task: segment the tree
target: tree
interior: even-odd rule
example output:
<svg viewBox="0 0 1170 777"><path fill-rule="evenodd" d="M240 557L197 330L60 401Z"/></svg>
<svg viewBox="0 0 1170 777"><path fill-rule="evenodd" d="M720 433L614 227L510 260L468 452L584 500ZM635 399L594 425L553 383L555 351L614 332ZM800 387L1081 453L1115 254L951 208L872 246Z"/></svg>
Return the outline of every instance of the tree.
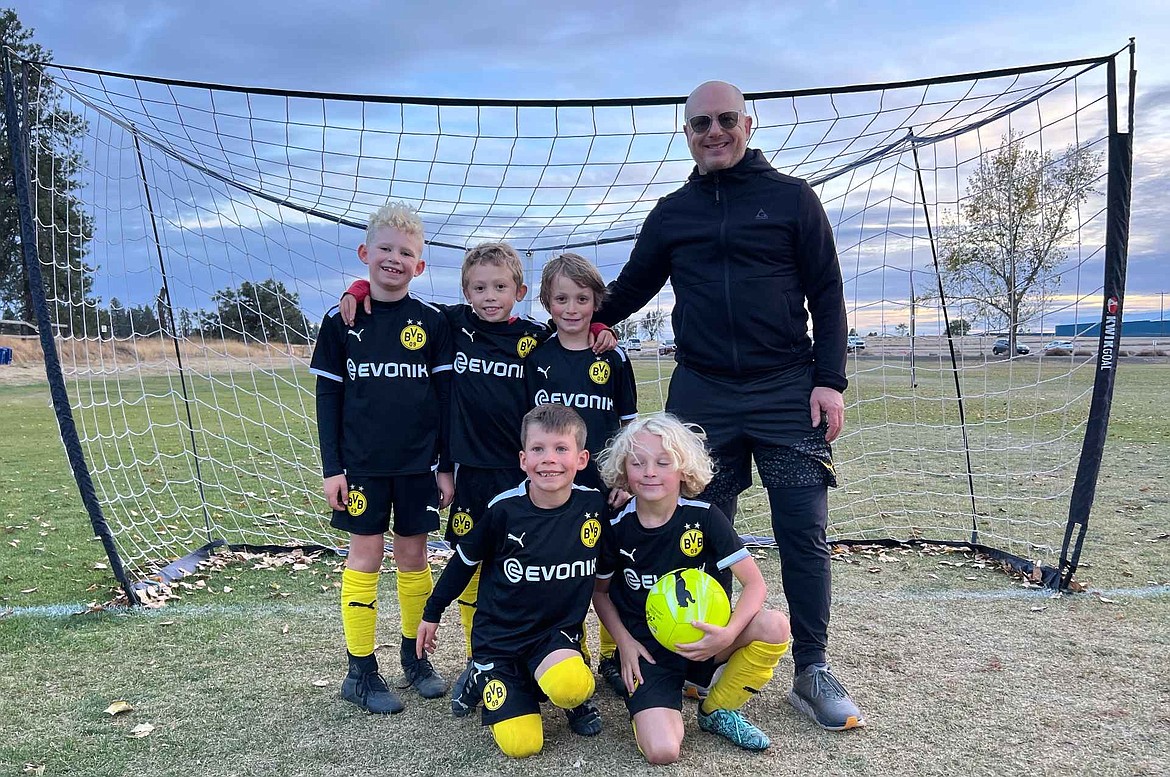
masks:
<svg viewBox="0 0 1170 777"><path fill-rule="evenodd" d="M647 312L640 321L640 325L648 340L657 340L666 322L666 312L655 309Z"/></svg>
<svg viewBox="0 0 1170 777"><path fill-rule="evenodd" d="M36 235L47 297L60 301L50 307L50 315L64 320L53 320L81 334L97 334L98 317L97 302L91 297L94 268L85 263L93 230L93 220L84 210L79 196L82 161L78 145L88 127L81 117L65 109L60 89L34 66L24 69L28 79L15 85L26 101L28 122L24 129L31 145L40 150L34 155L26 155L26 164L37 166L31 172L40 184L32 187L40 224ZM33 312L21 242L19 220L5 114L0 110L0 126L5 130L0 145L0 304L13 307L21 319L32 322ZM34 30L24 28L14 10L0 9L0 41L24 60L49 62L53 54L32 41ZM21 62L9 60L17 78L21 75Z"/></svg>
<svg viewBox="0 0 1170 777"><path fill-rule="evenodd" d="M177 323L178 332L178 336L185 338L191 335L195 330L195 323L191 311L186 308L182 308L179 312Z"/></svg>
<svg viewBox="0 0 1170 777"><path fill-rule="evenodd" d="M898 323L894 328L895 333L899 336L906 336L909 331L909 326L905 322L901 323Z"/></svg>
<svg viewBox="0 0 1170 777"><path fill-rule="evenodd" d="M299 307L299 295L290 291L279 281L270 278L258 284L245 281L236 289L227 288L216 292L211 298L216 310L201 313L201 328L205 334L226 339L252 340L262 342L285 342L291 344L304 344L309 341L310 323Z"/></svg>
<svg viewBox="0 0 1170 777"><path fill-rule="evenodd" d="M1102 162L1102 154L1071 145L1059 156L1026 148L1022 136L1009 132L997 152L983 157L967 181L966 197L959 206L958 214L945 219L940 238L944 288L950 301L972 306L978 315L1008 330L1010 353L1015 352L1018 327L1038 313L1061 282L1057 270L1066 255L1062 243L1074 232L1077 207L1088 198Z"/></svg>
<svg viewBox="0 0 1170 777"><path fill-rule="evenodd" d="M948 333L951 337L961 337L965 336L970 332L971 328L970 322L963 318L958 318L949 322Z"/></svg>
<svg viewBox="0 0 1170 777"><path fill-rule="evenodd" d="M616 323L612 328L616 337L620 340L627 340L636 335L639 328L639 323L637 319L631 319Z"/></svg>

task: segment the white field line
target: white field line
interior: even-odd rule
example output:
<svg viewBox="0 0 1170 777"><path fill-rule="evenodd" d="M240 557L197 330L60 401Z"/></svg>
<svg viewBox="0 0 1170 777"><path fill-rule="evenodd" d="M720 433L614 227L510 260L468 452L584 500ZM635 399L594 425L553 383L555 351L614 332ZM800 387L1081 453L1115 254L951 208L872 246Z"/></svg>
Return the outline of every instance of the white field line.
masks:
<svg viewBox="0 0 1170 777"><path fill-rule="evenodd" d="M1125 599L1149 599L1170 596L1170 584L1138 588L1092 589L1080 594L1058 594L1048 589L1024 589L1016 590L915 592L859 594L835 593L833 598L840 602L853 603L959 601L1030 600L1093 598L1105 597L1123 605ZM162 620L177 618L209 616L300 615L335 610L335 603L315 605L291 605L257 602L232 604L171 604L163 608L147 609L122 606L105 608L94 612L117 617L133 617ZM0 622L10 618L65 618L86 614L88 605L81 604L11 607L0 609Z"/></svg>

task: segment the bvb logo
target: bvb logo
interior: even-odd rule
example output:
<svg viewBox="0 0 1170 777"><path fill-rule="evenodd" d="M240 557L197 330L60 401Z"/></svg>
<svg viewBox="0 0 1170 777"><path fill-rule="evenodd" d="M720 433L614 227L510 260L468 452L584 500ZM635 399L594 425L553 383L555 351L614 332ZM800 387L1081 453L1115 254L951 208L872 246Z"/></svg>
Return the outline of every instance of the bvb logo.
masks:
<svg viewBox="0 0 1170 777"><path fill-rule="evenodd" d="M364 494L357 490L350 490L348 493L347 505L346 509L349 514L354 517L359 517L365 512L368 506L368 502Z"/></svg>
<svg viewBox="0 0 1170 777"><path fill-rule="evenodd" d="M537 345L536 339L530 335L525 335L517 342L517 353L520 358L526 358Z"/></svg>
<svg viewBox="0 0 1170 777"><path fill-rule="evenodd" d="M419 324L409 323L401 332L400 337L401 344L406 348L413 351L422 348L426 343L426 333Z"/></svg>
<svg viewBox="0 0 1170 777"><path fill-rule="evenodd" d="M596 361L589 367L589 377L595 384L603 385L609 380L611 369L608 363L604 361Z"/></svg>
<svg viewBox="0 0 1170 777"><path fill-rule="evenodd" d="M600 537L601 529L600 522L595 518L590 518L583 523L580 535L582 544L589 548L593 548L597 543Z"/></svg>
<svg viewBox="0 0 1170 777"><path fill-rule="evenodd" d="M505 701L507 696L507 690L504 684L498 679L493 679L488 682L483 691L482 696L485 707L489 710L494 711L499 709Z"/></svg>
<svg viewBox="0 0 1170 777"><path fill-rule="evenodd" d="M465 511L459 510L453 514L450 523L452 531L458 536L464 536L472 529L473 525L472 517Z"/></svg>
<svg viewBox="0 0 1170 777"><path fill-rule="evenodd" d="M704 537L702 531L698 529L690 529L685 531L680 540L680 548L685 555L692 558L698 555L703 550L704 542Z"/></svg>

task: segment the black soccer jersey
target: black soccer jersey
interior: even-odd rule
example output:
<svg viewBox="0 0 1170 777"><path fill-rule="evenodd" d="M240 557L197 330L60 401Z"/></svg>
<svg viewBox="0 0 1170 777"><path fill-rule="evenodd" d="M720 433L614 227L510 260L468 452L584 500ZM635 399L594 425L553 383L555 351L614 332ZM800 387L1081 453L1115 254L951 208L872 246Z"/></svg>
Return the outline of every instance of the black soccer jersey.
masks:
<svg viewBox="0 0 1170 777"><path fill-rule="evenodd" d="M428 471L436 461L449 415L447 388L438 386L451 371L451 340L447 318L435 307L410 295L393 302L374 301L371 315L359 309L353 327L345 326L335 308L328 311L320 330L309 370L318 377L317 406L323 468L326 477L344 472L363 475L401 475Z"/></svg>
<svg viewBox="0 0 1170 777"><path fill-rule="evenodd" d="M731 597L731 566L750 556L730 522L719 509L705 502L680 498L676 510L668 522L659 527L645 528L638 519L636 497L612 520L603 535L601 555L598 564L598 579L611 579L609 594L623 624L638 641L653 639L645 622L645 603L648 591L661 576L679 568L698 568L717 578Z"/></svg>
<svg viewBox="0 0 1170 777"><path fill-rule="evenodd" d="M555 630L578 634L589 606L594 583L602 526L603 499L598 491L574 485L569 500L558 509L537 508L527 496L528 481L495 497L483 517L461 541L427 604L423 619L437 623L443 610L459 595L477 564L482 568L472 634L473 654L478 661L516 657Z"/></svg>
<svg viewBox="0 0 1170 777"><path fill-rule="evenodd" d="M526 357L550 335L547 327L531 319L518 318L505 322L487 322L477 316L469 304L443 306L450 323L454 350L452 388L451 457L459 464L482 468L515 468L518 464L521 421L529 406L525 385Z"/></svg>
<svg viewBox="0 0 1170 777"><path fill-rule="evenodd" d="M563 404L577 410L587 425L586 447L592 456L596 456L621 427L621 423L637 417L637 395L632 367L624 351L620 348L598 355L588 349L577 351L565 349L555 334L529 356L526 366L526 381L530 407L546 404Z"/></svg>

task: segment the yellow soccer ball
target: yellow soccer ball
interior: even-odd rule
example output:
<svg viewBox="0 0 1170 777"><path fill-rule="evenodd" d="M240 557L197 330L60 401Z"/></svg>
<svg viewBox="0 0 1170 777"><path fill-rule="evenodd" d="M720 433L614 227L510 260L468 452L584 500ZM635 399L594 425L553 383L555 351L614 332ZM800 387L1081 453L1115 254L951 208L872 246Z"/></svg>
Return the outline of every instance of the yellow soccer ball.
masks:
<svg viewBox="0 0 1170 777"><path fill-rule="evenodd" d="M722 627L728 624L731 613L731 606L725 590L715 578L699 569L685 568L670 572L659 578L651 588L646 599L646 620L652 634L659 643L673 651L676 645L694 642L702 638L705 633L691 625L692 621L698 621Z"/></svg>

